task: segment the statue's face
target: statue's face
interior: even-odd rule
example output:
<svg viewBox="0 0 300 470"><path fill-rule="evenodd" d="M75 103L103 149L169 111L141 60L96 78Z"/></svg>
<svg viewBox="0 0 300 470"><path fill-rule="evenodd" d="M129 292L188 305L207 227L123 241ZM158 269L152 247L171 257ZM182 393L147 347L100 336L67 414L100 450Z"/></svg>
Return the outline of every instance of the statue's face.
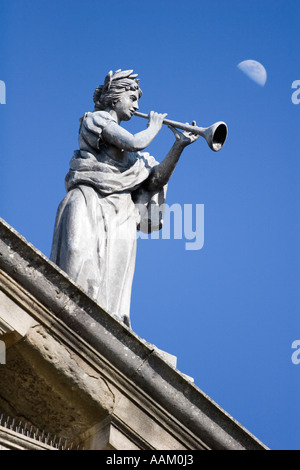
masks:
<svg viewBox="0 0 300 470"><path fill-rule="evenodd" d="M135 111L139 109L138 102L139 98L139 94L138 90L134 91L130 90L129 91L125 91L121 96L119 100L115 103L114 108L114 109L118 116L120 121L126 121L130 120Z"/></svg>

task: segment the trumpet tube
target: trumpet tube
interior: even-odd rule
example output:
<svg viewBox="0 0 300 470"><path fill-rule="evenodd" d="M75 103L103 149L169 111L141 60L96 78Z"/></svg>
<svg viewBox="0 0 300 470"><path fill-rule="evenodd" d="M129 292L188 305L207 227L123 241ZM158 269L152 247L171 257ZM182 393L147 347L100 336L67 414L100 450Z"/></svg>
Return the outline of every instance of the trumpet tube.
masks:
<svg viewBox="0 0 300 470"><path fill-rule="evenodd" d="M209 127L205 128L179 122L167 119L163 119L163 124L187 131L200 136L204 137L208 144L211 149L216 152L220 150L223 146L226 140L228 132L227 126L225 122L219 121L215 123ZM138 112L135 112L134 115L142 118L149 119L150 116L146 114Z"/></svg>

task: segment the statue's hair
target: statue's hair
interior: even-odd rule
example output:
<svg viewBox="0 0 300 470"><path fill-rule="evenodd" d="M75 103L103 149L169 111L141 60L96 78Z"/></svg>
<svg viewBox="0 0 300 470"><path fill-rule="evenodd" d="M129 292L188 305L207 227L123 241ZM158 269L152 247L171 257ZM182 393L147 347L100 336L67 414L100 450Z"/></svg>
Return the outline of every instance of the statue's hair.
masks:
<svg viewBox="0 0 300 470"><path fill-rule="evenodd" d="M93 96L93 100L95 104L94 111L104 110L109 107L120 98L123 92L131 90L139 92L139 99L142 94L142 92L139 86L139 79L136 80L137 74L132 74L133 70L129 70L123 71L120 69L114 73L111 71L108 73L104 81L104 84L96 88Z"/></svg>

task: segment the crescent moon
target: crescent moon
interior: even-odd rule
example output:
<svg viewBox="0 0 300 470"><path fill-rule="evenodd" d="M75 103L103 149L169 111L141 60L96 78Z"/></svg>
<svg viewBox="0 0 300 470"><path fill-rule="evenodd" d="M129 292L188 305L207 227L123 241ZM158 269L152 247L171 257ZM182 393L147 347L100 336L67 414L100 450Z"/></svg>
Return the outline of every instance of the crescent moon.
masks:
<svg viewBox="0 0 300 470"><path fill-rule="evenodd" d="M263 86L265 85L267 78L267 74L266 70L262 64L255 60L246 60L241 62L236 66L252 80L258 84L258 85Z"/></svg>

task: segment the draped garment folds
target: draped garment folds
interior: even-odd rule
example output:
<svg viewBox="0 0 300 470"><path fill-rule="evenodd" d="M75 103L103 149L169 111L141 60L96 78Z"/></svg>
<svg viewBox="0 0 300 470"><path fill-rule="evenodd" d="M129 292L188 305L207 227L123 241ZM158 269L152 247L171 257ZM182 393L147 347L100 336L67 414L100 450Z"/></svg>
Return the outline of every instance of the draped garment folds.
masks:
<svg viewBox="0 0 300 470"><path fill-rule="evenodd" d="M70 163L70 169L65 179L67 193L57 210L51 255L50 259L64 271L108 312L113 314L130 326L129 320L131 291L135 265L136 249L136 233L137 229L147 233L161 228L167 185L159 192L149 192L143 187L143 183L148 177L152 168L159 163L147 152L124 152L124 161L115 160L108 155L108 148L101 139L102 129L113 119L110 114L104 111L99 111L87 114L82 118L79 133L79 150L75 151Z"/></svg>

